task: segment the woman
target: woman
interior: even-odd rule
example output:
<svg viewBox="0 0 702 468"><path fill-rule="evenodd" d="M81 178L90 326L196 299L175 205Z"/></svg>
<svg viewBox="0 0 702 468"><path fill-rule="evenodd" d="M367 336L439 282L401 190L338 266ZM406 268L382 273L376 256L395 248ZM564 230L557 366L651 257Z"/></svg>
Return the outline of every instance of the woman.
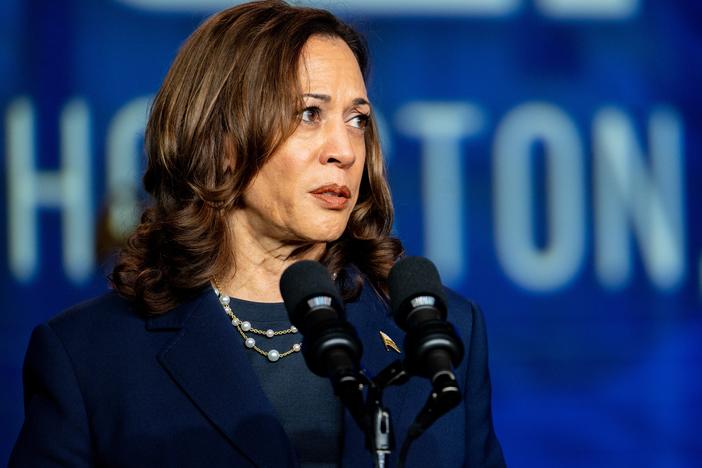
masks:
<svg viewBox="0 0 702 468"><path fill-rule="evenodd" d="M11 466L296 466L370 466L361 433L334 398L329 382L309 373L299 352L300 336L287 320L278 285L283 269L301 259L319 260L327 266L345 295L347 315L364 342L364 366L373 374L398 357L387 352L377 334L380 330L400 341L403 333L389 320L385 296L388 271L403 251L400 242L390 236L393 212L371 105L365 87L367 55L361 36L324 10L293 7L275 0L237 6L211 17L185 42L154 101L146 133L148 165L143 184L154 201L119 257L111 278L114 292L73 308L34 330L25 361L25 422L10 461ZM468 301L451 295L449 318L457 327L466 347L466 357L458 370L466 402L441 419L414 444L408 466L479 466L504 464L492 427L484 325L480 314ZM402 437L428 394L428 383L417 380L387 392L385 404L393 411L398 437Z"/></svg>

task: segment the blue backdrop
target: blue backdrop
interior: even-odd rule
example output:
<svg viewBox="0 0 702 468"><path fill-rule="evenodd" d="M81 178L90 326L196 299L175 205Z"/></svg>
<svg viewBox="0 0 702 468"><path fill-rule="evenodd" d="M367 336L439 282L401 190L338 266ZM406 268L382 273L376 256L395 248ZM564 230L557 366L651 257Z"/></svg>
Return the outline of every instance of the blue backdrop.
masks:
<svg viewBox="0 0 702 468"><path fill-rule="evenodd" d="M397 213L396 229L410 253L430 256L437 263L446 283L482 304L488 321L496 428L510 466L630 466L675 467L700 466L702 443L698 423L702 418L702 249L700 136L702 129L702 7L697 1L634 0L443 0L425 1L358 0L354 2L320 2L353 22L367 35L373 55L369 92L379 113ZM0 458L6 460L22 421L21 364L32 327L71 304L105 290L108 266L99 254L98 231L120 237L134 224L143 157L140 143L148 106L180 44L205 16L232 3L219 0L5 0L0 7L0 191L0 269L3 308L0 317Z"/></svg>

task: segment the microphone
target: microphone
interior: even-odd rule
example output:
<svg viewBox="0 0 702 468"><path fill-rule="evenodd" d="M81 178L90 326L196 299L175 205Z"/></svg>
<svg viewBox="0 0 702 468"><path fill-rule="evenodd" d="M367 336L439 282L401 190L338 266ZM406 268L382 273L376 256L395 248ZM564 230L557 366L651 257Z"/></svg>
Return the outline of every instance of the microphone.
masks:
<svg viewBox="0 0 702 468"><path fill-rule="evenodd" d="M320 262L305 260L296 263L287 268L280 279L280 290L292 324L298 328L303 336L302 353L309 369L318 376L331 378L335 392L357 417L362 405L362 386L359 376L360 361L363 350L361 342L353 326L346 321L343 303L327 269Z"/></svg>
<svg viewBox="0 0 702 468"><path fill-rule="evenodd" d="M438 271L432 262L422 257L405 257L397 262L390 271L388 282L393 315L398 326L407 332L405 340L406 358L406 365L410 373L428 378L434 384L437 380L456 381L453 369L461 362L464 352L463 344L453 328L446 320L447 311L445 294Z"/></svg>
<svg viewBox="0 0 702 468"><path fill-rule="evenodd" d="M280 279L280 290L291 321L303 334L302 352L308 367L313 373L330 379L336 394L366 436L366 445L375 458L376 466L385 466L386 457L393 445L390 414L381 404L382 389L359 370L363 346L355 330L346 320L343 304L326 268L320 263L313 261L300 261L287 268ZM364 403L364 387L368 386L368 403ZM393 371L386 369L389 379L394 375Z"/></svg>
<svg viewBox="0 0 702 468"><path fill-rule="evenodd" d="M406 354L404 365L409 373L428 378L432 385L432 390L425 404L411 425L401 448L399 466L403 466L408 454L410 444L417 438L441 416L459 404L461 400L461 394L453 369L461 362L464 352L463 344L451 324L446 321L447 310L445 294L438 272L432 262L422 257L405 257L397 262L390 271L388 280L393 316L399 327L406 331L404 346Z"/></svg>

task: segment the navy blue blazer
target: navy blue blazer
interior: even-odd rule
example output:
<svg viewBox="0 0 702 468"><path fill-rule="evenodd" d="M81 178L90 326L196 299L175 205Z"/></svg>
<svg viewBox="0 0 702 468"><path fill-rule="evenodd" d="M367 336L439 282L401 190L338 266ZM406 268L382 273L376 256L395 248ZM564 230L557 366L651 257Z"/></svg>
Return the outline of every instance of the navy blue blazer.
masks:
<svg viewBox="0 0 702 468"><path fill-rule="evenodd" d="M246 466L280 467L297 465L295 454L270 402L261 390L239 338L213 292L207 287L199 297L163 315L146 317L135 312L128 302L113 292L74 307L34 329L24 363L25 420L10 459L10 467L39 466L115 466L143 467ZM504 466L503 455L493 429L491 410L491 388L487 363L486 330L481 312L470 302L449 291L449 318L464 341L466 354L457 372L465 400L414 442L409 453L407 467ZM402 347L403 332L393 323L386 305L370 287L365 287L359 298L347 304L347 318L356 328L364 344L363 366L373 375L399 357L394 351L387 352L378 333L384 331ZM391 465L395 467L400 445L407 429L429 394L430 386L426 379L414 378L404 386L387 389L383 399L393 418L397 442ZM364 446L364 436L347 412L343 425L342 467L372 467L372 459Z"/></svg>

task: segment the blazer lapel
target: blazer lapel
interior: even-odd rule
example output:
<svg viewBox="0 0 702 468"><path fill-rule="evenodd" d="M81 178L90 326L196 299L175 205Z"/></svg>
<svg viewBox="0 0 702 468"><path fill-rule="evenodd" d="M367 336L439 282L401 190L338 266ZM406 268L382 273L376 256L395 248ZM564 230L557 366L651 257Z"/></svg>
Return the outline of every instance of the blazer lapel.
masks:
<svg viewBox="0 0 702 468"><path fill-rule="evenodd" d="M148 330L180 328L179 334L157 355L160 363L180 388L233 445L255 464L261 466L289 466L295 464L294 452L269 400L265 397L246 355L239 336L221 307L216 296L208 288L197 300L181 306L165 316L152 318L147 325Z"/></svg>

